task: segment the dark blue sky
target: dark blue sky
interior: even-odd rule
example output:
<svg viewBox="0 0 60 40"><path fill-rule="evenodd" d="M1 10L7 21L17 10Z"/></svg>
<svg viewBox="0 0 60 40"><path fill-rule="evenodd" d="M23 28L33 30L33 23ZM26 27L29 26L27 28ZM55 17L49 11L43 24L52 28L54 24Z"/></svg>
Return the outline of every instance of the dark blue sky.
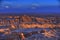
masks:
<svg viewBox="0 0 60 40"><path fill-rule="evenodd" d="M49 13L51 12L54 13L52 12L56 13L60 13L60 8L58 8L59 3L58 2L57 0L3 0L1 4L0 11L0 13L11 13L9 12L13 13L12 12L16 13L27 12L48 12Z"/></svg>
<svg viewBox="0 0 60 40"><path fill-rule="evenodd" d="M21 5L19 6L28 5L37 4L41 6L44 5L42 6L54 5L58 5L58 1L56 0L5 0L1 3L7 5L5 3L12 5L15 5L16 3L16 6Z"/></svg>

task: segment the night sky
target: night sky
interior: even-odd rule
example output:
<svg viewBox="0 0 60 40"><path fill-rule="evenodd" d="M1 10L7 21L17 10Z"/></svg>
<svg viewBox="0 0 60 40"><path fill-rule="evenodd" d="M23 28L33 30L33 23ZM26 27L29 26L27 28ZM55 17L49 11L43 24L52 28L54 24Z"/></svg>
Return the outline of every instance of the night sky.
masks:
<svg viewBox="0 0 60 40"><path fill-rule="evenodd" d="M33 12L38 13L60 13L60 10L58 0L2 0L1 2L0 9L0 13L28 13L32 12L35 13Z"/></svg>

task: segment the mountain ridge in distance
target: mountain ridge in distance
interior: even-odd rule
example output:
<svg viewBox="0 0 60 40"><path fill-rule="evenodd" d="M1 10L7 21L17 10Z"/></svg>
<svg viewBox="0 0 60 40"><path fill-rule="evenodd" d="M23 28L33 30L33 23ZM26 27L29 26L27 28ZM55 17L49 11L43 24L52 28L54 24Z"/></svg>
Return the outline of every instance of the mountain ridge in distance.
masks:
<svg viewBox="0 0 60 40"><path fill-rule="evenodd" d="M56 14L58 13L50 13L52 14L48 13L47 14L43 13L0 13L0 16L5 16L6 14L6 16L10 15L14 16L13 15L17 16L21 16L25 15L32 16L44 17L52 17L50 16L60 17L60 13Z"/></svg>

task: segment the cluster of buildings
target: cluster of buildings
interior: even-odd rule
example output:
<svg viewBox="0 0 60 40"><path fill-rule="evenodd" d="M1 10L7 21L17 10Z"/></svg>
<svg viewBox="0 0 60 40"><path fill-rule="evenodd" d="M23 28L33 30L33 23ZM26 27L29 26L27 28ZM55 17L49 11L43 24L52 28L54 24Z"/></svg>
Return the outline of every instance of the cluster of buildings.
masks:
<svg viewBox="0 0 60 40"><path fill-rule="evenodd" d="M11 29L14 28L12 29L22 28L20 27L25 28L37 28L35 27L40 28L52 28L58 26L60 27L60 18L56 17L39 17L29 16L23 15L25 16L6 16L0 17L0 28L2 28L2 26L6 28L6 27Z"/></svg>
<svg viewBox="0 0 60 40"><path fill-rule="evenodd" d="M11 30L13 30L21 28L51 28L60 27L60 17L39 17L29 16L23 15L25 16L0 16L0 34L1 32L4 33L6 35L7 34L11 34ZM52 30L51 31L47 32L49 31L46 31L43 33L42 34L48 37L55 36ZM21 33L22 39L24 38L24 33ZM19 34L12 33L13 36L15 34L17 36ZM55 32L55 31L54 30L54 32ZM33 33L33 32L32 31L32 33ZM52 35L52 33L53 33L53 34Z"/></svg>

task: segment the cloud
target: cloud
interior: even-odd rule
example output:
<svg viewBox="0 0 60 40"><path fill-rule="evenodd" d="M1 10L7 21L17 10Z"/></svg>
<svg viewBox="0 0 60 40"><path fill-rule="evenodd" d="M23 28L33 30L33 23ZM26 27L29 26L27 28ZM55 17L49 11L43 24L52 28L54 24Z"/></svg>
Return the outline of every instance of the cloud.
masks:
<svg viewBox="0 0 60 40"><path fill-rule="evenodd" d="M40 5L36 3L32 3L32 6L40 6Z"/></svg>
<svg viewBox="0 0 60 40"><path fill-rule="evenodd" d="M16 3L15 2L11 2L6 1L2 2L1 6L3 7L8 6L12 7L16 6Z"/></svg>

